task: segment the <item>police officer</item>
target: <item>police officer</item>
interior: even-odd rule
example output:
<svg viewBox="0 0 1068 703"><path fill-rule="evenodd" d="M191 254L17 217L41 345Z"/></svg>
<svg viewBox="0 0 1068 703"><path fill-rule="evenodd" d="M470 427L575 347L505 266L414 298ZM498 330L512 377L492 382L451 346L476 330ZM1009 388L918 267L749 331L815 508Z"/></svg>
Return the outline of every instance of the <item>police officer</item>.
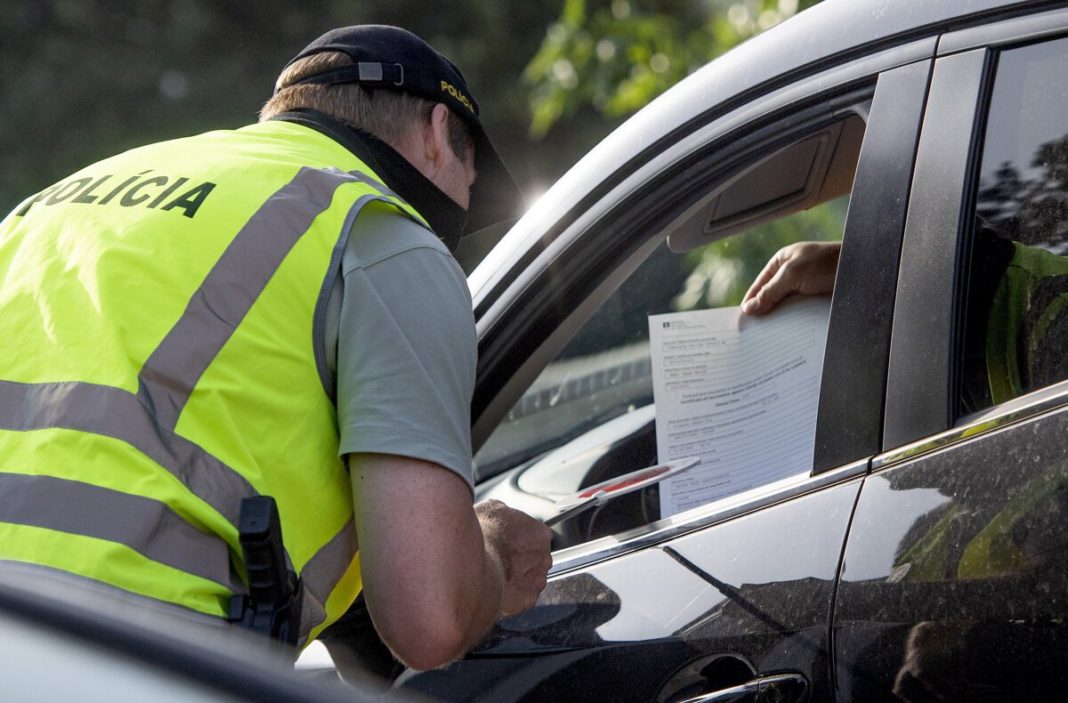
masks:
<svg viewBox="0 0 1068 703"><path fill-rule="evenodd" d="M231 601L248 590L237 527L242 499L263 494L277 500L287 563L301 580L298 645L306 644L347 611L361 590L380 635L400 660L416 668L432 668L461 655L500 617L530 607L545 584L551 534L544 525L497 502L473 505L469 405L474 381L475 333L465 277L450 253L461 234L512 214L519 193L480 124L478 107L457 67L419 38L394 26L357 26L330 31L310 44L285 67L258 124L145 146L95 163L22 202L0 225L0 565L0 576L31 578L40 587L166 610L177 618L224 630Z"/></svg>

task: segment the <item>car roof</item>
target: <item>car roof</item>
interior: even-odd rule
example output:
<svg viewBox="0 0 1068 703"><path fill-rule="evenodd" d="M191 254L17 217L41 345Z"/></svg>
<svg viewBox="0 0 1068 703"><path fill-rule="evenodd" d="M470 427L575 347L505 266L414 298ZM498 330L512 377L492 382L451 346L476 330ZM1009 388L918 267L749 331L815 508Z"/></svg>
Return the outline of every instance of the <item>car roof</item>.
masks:
<svg viewBox="0 0 1068 703"><path fill-rule="evenodd" d="M469 277L477 305L479 296L507 261L532 236L539 236L558 217L575 209L591 193L605 186L605 178L626 175L628 162L653 149L661 140L696 119L730 107L745 98L768 92L794 79L861 56L987 19L1043 9L1047 5L1029 0L963 0L936 2L929 0L826 0L745 42L685 78L622 124L568 171L505 236Z"/></svg>

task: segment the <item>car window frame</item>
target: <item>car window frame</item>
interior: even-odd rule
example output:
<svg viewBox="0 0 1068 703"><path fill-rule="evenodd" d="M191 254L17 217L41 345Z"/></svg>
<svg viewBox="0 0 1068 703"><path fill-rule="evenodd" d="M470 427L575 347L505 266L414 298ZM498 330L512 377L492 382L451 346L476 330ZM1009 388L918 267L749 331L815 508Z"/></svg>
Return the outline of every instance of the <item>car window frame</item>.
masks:
<svg viewBox="0 0 1068 703"><path fill-rule="evenodd" d="M827 95L834 91L846 93L883 72L934 56L936 38L928 37L852 61L832 70L823 69L700 125L692 125L690 134L680 137L672 147L649 157L645 163L629 167L630 174L576 217L564 212L559 216L564 226L551 225L533 237L526 252L513 252L503 259L510 261L509 270L495 275L489 296L476 290L476 325L479 339L478 378L472 405L473 447L477 450L531 382L565 344L549 335L567 338L579 325L551 318L565 309L568 317L588 315L590 310L582 304L594 297L592 308L606 298L588 290L586 295L571 296L577 303L564 305L565 293L552 285L556 274L578 259L579 244L585 233L596 228L606 229L609 218L619 203L653 192L674 169L700 158L701 153L715 150L758 125L772 122L792 107L816 95ZM628 275L658 242L624 242L618 247L605 246L613 255L600 263ZM522 344L530 351L519 364L511 351ZM630 265L622 264L629 258L638 257ZM609 289L621 281L611 280ZM520 318L523 324L509 324Z"/></svg>
<svg viewBox="0 0 1068 703"><path fill-rule="evenodd" d="M911 186L896 296L885 409L883 450L902 445L949 428L955 402L949 381L955 367L955 339L951 331L958 327L958 309L953 303L954 294L965 277L961 252L966 240L962 235L970 218L976 153L981 137L980 113L992 59L990 50L982 48L945 56L935 61Z"/></svg>
<svg viewBox="0 0 1068 703"><path fill-rule="evenodd" d="M872 93L870 112L844 230L844 242L836 284L857 285L867 282L874 289L867 306L847 294L832 299L827 351L823 369L824 378L846 377L839 381L822 382L817 420L817 444L812 471L767 486L763 486L630 531L587 542L555 553L552 575L566 573L594 562L648 547L789 500L853 480L869 471L871 457L878 452L887 358L889 351L894 294L911 174L931 63L930 58L879 72ZM820 437L827 438L826 425L839 429L863 423L853 399L858 395L871 404L865 430L855 431L849 437L854 443L826 442L820 455ZM872 276L869 269L873 257L890 267L879 276ZM854 383L863 378L873 379L873 386L860 394ZM831 350L832 340L842 341L838 348ZM878 227L870 227L871 218L877 218Z"/></svg>
<svg viewBox="0 0 1068 703"><path fill-rule="evenodd" d="M930 452L1068 404L1068 383L1060 382L968 416L959 410L960 361L963 351L964 299L975 205L975 190L985 134L985 122L999 54L1014 47L1049 41L1068 41L1068 10L1057 10L946 34L940 41L910 197L909 218L895 309L882 452L873 461L873 470ZM960 97L961 86L966 85L971 99ZM938 237L935 233L948 231L954 235Z"/></svg>
<svg viewBox="0 0 1068 703"><path fill-rule="evenodd" d="M556 296L548 312L562 311L545 343L551 350L528 356L528 364L536 359L542 371L548 365L601 306L664 242L675 224L690 217L694 204L703 200L722 183L730 182L739 173L773 153L853 114L855 104L869 100L874 86L852 87L830 99L813 100L790 112L786 119L780 115L766 116L762 121L742 125L738 130L702 148L660 173L630 198L622 198L580 237L573 240L554 266L544 272L544 282L531 287L535 294L525 308L545 306L544 299ZM532 336L527 332L517 335L529 344ZM553 285L560 279L571 282L566 286ZM597 280L595 272L608 271L607 275ZM673 193L673 197L665 203L663 192ZM501 403L499 392L492 400Z"/></svg>
<svg viewBox="0 0 1068 703"><path fill-rule="evenodd" d="M663 243L673 223L715 188L774 151L787 146L828 125L842 121L854 105L870 98L875 86L846 85L841 91L789 107L749 123L744 123L723 136L698 147L654 175L629 194L611 199L611 204L580 236L573 237L527 289L522 305L524 328L506 330L514 338L548 347L530 354L526 362L536 364L539 371L528 374L531 381L549 364L601 304ZM478 377L481 383L489 374L486 368L496 361L492 351L480 346ZM489 400L505 412L515 403L510 398L504 409L504 397L498 389ZM473 419L477 447L487 435L480 436L481 418ZM559 316L547 321L530 314L531 309L549 313L544 317ZM479 398L483 388L476 388L474 407L485 409ZM664 202L663 192L674 193L670 202ZM602 278L597 278L599 270L611 272ZM567 285L556 285L562 279Z"/></svg>
<svg viewBox="0 0 1068 703"><path fill-rule="evenodd" d="M832 309L838 311L830 319L825 355L813 463L814 475L880 452L883 421L883 399L886 393L886 369L889 362L894 300L911 179L932 62L928 59L881 72L872 104L843 234L843 245L835 281ZM867 301L858 301L857 291L864 291Z"/></svg>
<svg viewBox="0 0 1068 703"><path fill-rule="evenodd" d="M675 174L685 173L687 162L676 151L686 148L692 165L709 153L718 156L723 145L742 134L752 134L754 125L781 126L784 114L797 110L806 94L826 117L835 114L826 108L831 95L837 95L836 110L857 102L860 88L874 101L882 90L880 104L900 110L903 96L913 95L914 116L885 121L885 127L868 125L857 174L865 172L864 164L878 156L884 168L892 168L894 178L880 180L878 169L868 172L866 187L873 201L865 207L851 203L845 226L846 238L852 226L866 245L847 247L843 252L845 280L864 280L863 261L876 249L891 263L898 261L914 148L901 143L902 134L909 136L905 143L914 145L918 138L921 110L936 39L930 38L855 62L840 74L837 84L824 74L748 106L743 119L730 113L683 140L679 150L670 150L657 162L647 164L617 187L617 195L606 198L563 231L534 257L541 267L522 272L523 285L515 288L512 299L487 307L498 312L497 324L509 309L527 306L548 288L545 283L561 262L574 260L583 243L581 234L593 228L610 231L624 201L633 207L635 194L650 198ZM771 486L763 487L645 526L562 550L554 555L553 575L652 545L733 517L855 478L869 470L871 457L877 452L882 419L883 387L889 343L896 268L880 282L885 294L877 296L880 312L874 316L870 306L838 302L852 320L839 322L832 303L832 328L841 339L877 319L884 321L872 334L884 340L885 352L876 355L862 343L852 345L848 354L832 354L824 367L832 374L837 364L867 367L866 374L876 379L868 430L849 453L841 442L834 445L837 459L813 463L813 470ZM624 247L600 246L614 255L616 274L593 285L612 290L662 241L661 228L649 228L658 233ZM825 401L821 394L818 424L834 422L840 428L855 419L848 407L829 412L824 406L841 401L834 393ZM861 212L886 219L876 232L860 232L862 225L852 225L860 216ZM485 334L496 322L484 313L479 337L483 346L501 346L501 338ZM582 322L557 319L549 333L569 337ZM587 292L578 305L598 306L610 293ZM524 363L547 364L554 355L534 353ZM558 303L554 306L542 302L546 310L568 309ZM526 320L534 328L545 320ZM789 141L779 133L782 144ZM673 215L657 213L663 219Z"/></svg>
<svg viewBox="0 0 1068 703"><path fill-rule="evenodd" d="M876 88L849 92L823 105L799 112L796 120L787 120L790 129L765 143L759 135L755 135L756 153L764 156L773 143L796 141L795 133L809 133L821 119L837 120L857 108L857 101L870 94L865 122L876 121L866 131L848 215L844 225L845 244L840 258L836 289L865 293L839 296L836 305L859 309L853 314L831 316L823 368L832 382L822 384L812 470L817 474L879 452L882 423L882 402L885 392L885 369L889 352L892 309L909 186L931 61L927 59L880 72ZM639 265L623 267L603 282L612 289ZM660 246L655 236L635 251L635 260L645 261L651 247ZM586 296L579 306L602 298L594 293ZM569 334L582 325L561 325ZM691 180L685 173L677 180Z"/></svg>

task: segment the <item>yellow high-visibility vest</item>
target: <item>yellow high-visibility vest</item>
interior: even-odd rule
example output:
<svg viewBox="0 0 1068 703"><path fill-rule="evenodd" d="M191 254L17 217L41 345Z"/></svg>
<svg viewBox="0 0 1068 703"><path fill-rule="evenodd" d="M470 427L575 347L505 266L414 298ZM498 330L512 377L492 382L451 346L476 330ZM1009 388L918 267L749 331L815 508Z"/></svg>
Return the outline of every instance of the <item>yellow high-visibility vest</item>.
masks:
<svg viewBox="0 0 1068 703"><path fill-rule="evenodd" d="M309 641L346 611L361 588L349 477L340 457L336 413L322 342L322 312L349 226L366 202L382 201L425 225L425 221L344 146L306 126L276 121L151 145L93 164L20 205L0 225L0 561L24 562L223 618L231 595L246 591L236 525L242 497L269 494L277 501L288 559L303 581L301 644Z"/></svg>

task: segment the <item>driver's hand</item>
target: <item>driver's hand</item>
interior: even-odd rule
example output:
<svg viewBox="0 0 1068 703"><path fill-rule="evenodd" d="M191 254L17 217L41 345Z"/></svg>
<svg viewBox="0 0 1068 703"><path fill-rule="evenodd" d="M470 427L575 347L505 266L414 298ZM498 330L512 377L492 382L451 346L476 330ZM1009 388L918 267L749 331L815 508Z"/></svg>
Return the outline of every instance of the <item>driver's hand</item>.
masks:
<svg viewBox="0 0 1068 703"><path fill-rule="evenodd" d="M795 294L808 296L825 294L832 292L841 246L841 242L798 242L782 248L772 257L754 280L742 301L742 311L747 314L760 315L769 312L787 296Z"/></svg>
<svg viewBox="0 0 1068 703"><path fill-rule="evenodd" d="M521 612L533 606L546 584L548 571L552 564L551 551L552 531L543 523L496 500L486 500L475 505L475 511L482 528L487 551L496 558L501 568L503 587L500 616L506 616Z"/></svg>

